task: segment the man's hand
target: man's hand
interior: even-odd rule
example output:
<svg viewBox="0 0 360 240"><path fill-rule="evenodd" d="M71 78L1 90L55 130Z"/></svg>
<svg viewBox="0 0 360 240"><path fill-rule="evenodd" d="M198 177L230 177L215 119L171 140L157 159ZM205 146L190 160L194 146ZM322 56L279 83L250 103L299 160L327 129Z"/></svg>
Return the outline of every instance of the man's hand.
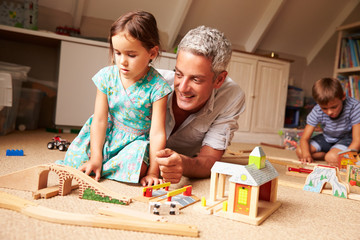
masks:
<svg viewBox="0 0 360 240"><path fill-rule="evenodd" d="M164 182L178 183L180 180L183 174L183 163L182 159L180 155L174 151L170 149L163 149L165 150L158 151L156 154L156 160L159 166L160 172L160 174L163 178Z"/></svg>

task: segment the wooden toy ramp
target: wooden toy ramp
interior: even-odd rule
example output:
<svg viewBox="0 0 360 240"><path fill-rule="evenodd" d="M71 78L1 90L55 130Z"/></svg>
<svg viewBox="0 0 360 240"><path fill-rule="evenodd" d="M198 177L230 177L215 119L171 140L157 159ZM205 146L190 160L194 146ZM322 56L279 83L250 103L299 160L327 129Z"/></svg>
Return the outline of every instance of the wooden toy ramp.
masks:
<svg viewBox="0 0 360 240"><path fill-rule="evenodd" d="M0 187L28 191L37 191L47 187L48 177L49 172L52 171L56 173L59 177L59 195L63 196L69 194L72 189L71 183L73 179L79 184L79 198L121 204L128 204L131 202L131 198L124 197L106 188L101 184L84 173L74 168L66 166L54 164L48 164L46 165L40 165L16 172L5 175L0 177Z"/></svg>

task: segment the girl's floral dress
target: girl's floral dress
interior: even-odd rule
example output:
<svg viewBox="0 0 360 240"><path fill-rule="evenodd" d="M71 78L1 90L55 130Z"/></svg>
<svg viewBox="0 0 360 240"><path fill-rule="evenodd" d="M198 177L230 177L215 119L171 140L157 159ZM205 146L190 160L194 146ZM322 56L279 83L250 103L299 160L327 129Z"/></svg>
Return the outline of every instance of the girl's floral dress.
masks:
<svg viewBox="0 0 360 240"><path fill-rule="evenodd" d="M140 171L143 161L149 166L149 134L151 123L152 107L152 103L166 96L172 91L170 87L158 72L152 66L144 77L126 89L124 89L120 79L119 68L115 65L101 69L92 79L98 89L107 95L109 108L108 123L103 151L103 156L102 177L119 181L137 183L139 180ZM93 117L92 115L82 128L78 135L71 144L65 156L65 159L57 161L56 163L70 166L77 168L87 162L91 156L90 149L90 130Z"/></svg>

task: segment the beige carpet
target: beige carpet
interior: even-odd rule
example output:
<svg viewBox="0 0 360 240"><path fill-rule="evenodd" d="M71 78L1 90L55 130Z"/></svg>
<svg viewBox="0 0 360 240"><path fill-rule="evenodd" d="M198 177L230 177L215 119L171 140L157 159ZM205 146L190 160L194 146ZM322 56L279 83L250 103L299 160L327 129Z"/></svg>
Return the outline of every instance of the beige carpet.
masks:
<svg viewBox="0 0 360 240"><path fill-rule="evenodd" d="M329 195L307 192L300 189L279 185L278 192L278 199L282 204L280 208L259 226L255 226L210 215L204 215L194 210L193 206L181 210L181 214L167 217L169 222L193 225L197 227L199 231L200 239L350 239L360 239L360 201L337 198ZM0 239L109 239L129 239L133 240L156 239L189 239L185 237L181 237L157 234L118 230L74 226L51 223L30 218L14 211L4 209L0 209ZM64 153L57 150L48 150L46 146L48 141L55 135L44 130L14 132L0 138L0 176L36 165L53 162L64 157ZM86 214L95 214L97 208L110 204L79 199L77 190L66 196L59 196L48 199L33 200L31 192L22 191L0 188L0 190L35 202L43 206L63 211ZM126 184L108 180L104 180L100 183L112 190L129 197L140 196L143 187L131 184ZM174 189L189 184L193 185L193 194L199 197L209 197L209 179L195 180L183 178L180 184L170 186ZM264 147L265 153L273 158L278 154L280 158L287 157L296 159L294 153L286 150L279 150L274 148ZM301 182L306 179L295 177L291 177L284 175L285 166L274 164L280 174L280 180L284 180L296 182ZM147 211L147 204L139 202L133 202L127 207L140 211ZM6 149L23 149L25 156L6 156ZM245 144L232 144L231 150L247 149L254 146ZM57 177L50 173L48 185L57 184ZM77 135L73 134L59 134L70 141Z"/></svg>

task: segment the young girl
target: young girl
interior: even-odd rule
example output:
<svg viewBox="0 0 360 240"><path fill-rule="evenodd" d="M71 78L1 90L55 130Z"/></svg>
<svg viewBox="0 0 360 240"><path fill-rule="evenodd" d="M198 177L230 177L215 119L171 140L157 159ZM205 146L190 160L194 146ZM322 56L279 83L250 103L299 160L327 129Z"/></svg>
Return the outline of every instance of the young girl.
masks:
<svg viewBox="0 0 360 240"><path fill-rule="evenodd" d="M110 52L114 65L101 69L93 78L97 91L94 114L88 120L70 146L63 161L58 161L57 163L74 167L88 174L94 171L96 181L101 177L127 182L141 182L143 186L161 183L158 166L154 160L156 152L164 148L166 143L165 126L167 95L171 92L171 88L154 68L148 65L157 57L159 49L159 36L155 18L152 14L141 11L134 11L121 16L111 27L109 39L110 43Z"/></svg>

